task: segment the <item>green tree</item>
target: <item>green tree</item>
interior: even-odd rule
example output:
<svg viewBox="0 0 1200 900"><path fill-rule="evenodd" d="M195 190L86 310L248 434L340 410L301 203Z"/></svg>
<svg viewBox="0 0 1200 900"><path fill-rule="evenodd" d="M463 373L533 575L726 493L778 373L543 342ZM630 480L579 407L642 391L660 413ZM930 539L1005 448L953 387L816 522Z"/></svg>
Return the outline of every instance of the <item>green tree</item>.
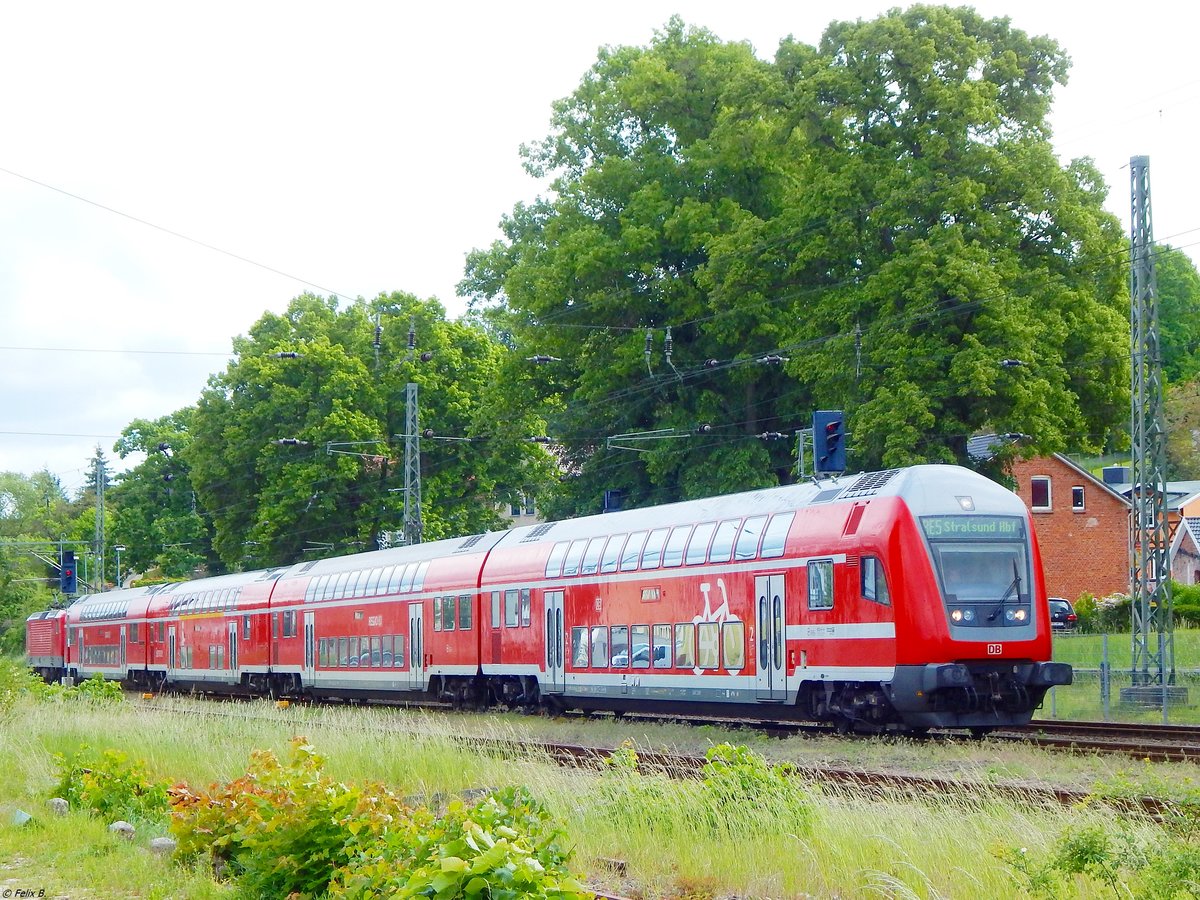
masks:
<svg viewBox="0 0 1200 900"><path fill-rule="evenodd" d="M234 344L236 357L224 373L211 377L191 424L192 443L182 451L197 493L214 526L214 548L225 565L233 568L290 563L310 554L372 549L380 532L401 527L406 383L419 385L420 428L433 433L422 440L423 521L427 540L481 530L498 525L497 504L509 494L544 478L548 460L540 447L507 444L496 436L497 427L480 406L480 398L496 375L501 349L476 325L447 321L441 304L394 292L339 309L335 298L297 297L283 315L267 314Z"/></svg>
<svg viewBox="0 0 1200 900"><path fill-rule="evenodd" d="M124 573L143 573L168 579L181 579L194 575L199 568L217 562L212 550L210 526L198 505L185 455L192 442L191 427L196 408L189 407L155 420L136 419L125 428L113 449L122 460L144 453L144 461L119 476L115 485L105 497L114 511L112 528L105 531L110 546L105 559L111 561L115 580L116 552L111 548L118 544L124 546L121 562Z"/></svg>
<svg viewBox="0 0 1200 900"><path fill-rule="evenodd" d="M1155 252L1155 277L1159 301L1160 348L1164 378L1173 383L1195 378L1200 371L1200 277L1192 260L1184 252L1160 243Z"/></svg>
<svg viewBox="0 0 1200 900"><path fill-rule="evenodd" d="M530 173L553 176L551 197L518 207L502 223L505 239L470 256L462 288L477 304L504 305L492 320L521 348L509 365L534 352L563 357L560 367L543 366L529 379L564 447L572 478L563 507L594 509L602 487L626 487L639 503L788 480L794 444L754 438L804 427L813 408L847 409L854 468L965 458L966 438L982 429L1026 432L1041 451L1101 445L1127 416L1127 296L1119 222L1101 208L1106 188L1090 162L1057 163L1046 122L1054 86L1065 81L1068 61L1056 44L968 10L918 6L864 22L831 24L817 48L786 40L771 63L674 19L644 48L605 49L574 95L555 105L551 136L524 150ZM642 454L609 450L607 436L672 428L672 438L642 443ZM668 326L674 343L669 363L662 344ZM645 328L654 328L651 353L643 354ZM782 369L761 360L785 357Z"/></svg>

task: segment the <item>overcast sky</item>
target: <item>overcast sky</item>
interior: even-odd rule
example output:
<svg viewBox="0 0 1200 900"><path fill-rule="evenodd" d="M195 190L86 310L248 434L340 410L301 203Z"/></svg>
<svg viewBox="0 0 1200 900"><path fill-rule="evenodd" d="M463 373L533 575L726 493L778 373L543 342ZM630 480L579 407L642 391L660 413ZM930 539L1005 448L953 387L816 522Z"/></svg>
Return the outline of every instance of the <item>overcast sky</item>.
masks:
<svg viewBox="0 0 1200 900"><path fill-rule="evenodd" d="M814 45L831 19L871 18L899 3L620 2L596 3L156 3L6 3L0 13L0 367L0 471L32 472L48 466L71 492L79 486L98 443L112 460L113 441L133 418L156 418L196 402L209 374L225 368L232 338L304 290L367 297L395 289L440 299L455 316L465 308L454 292L468 251L497 239L500 216L540 190L521 170L518 146L546 135L552 101L572 92L602 45L646 44L674 12L728 40L746 40L766 59L787 34ZM1069 85L1058 92L1052 120L1061 157L1093 156L1110 186L1109 208L1129 227L1129 157L1149 154L1155 238L1196 254L1200 241L1200 178L1196 178L1200 89L1195 47L1200 7L1151 0L1131 6L1021 0L973 4L985 16L1009 15L1018 28L1057 39L1074 61Z"/></svg>

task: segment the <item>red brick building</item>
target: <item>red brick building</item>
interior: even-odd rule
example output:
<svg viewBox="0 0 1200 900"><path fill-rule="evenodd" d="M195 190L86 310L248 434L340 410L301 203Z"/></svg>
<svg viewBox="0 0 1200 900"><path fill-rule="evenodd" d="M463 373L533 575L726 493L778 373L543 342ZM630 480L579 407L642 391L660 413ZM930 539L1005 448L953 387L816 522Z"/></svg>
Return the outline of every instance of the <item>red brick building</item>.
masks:
<svg viewBox="0 0 1200 900"><path fill-rule="evenodd" d="M1049 457L1014 460L1009 471L1016 481L1016 491L1030 509L1043 560L1048 595L1074 600L1086 592L1099 596L1129 591L1129 533L1130 501L1123 493L1105 484L1064 456L1056 454Z"/></svg>

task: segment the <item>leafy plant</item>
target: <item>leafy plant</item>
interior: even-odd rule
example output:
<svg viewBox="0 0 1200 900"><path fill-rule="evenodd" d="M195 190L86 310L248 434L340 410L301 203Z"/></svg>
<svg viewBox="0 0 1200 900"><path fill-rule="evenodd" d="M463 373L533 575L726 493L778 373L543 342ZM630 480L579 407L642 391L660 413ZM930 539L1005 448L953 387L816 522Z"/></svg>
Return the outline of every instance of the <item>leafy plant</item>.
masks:
<svg viewBox="0 0 1200 900"><path fill-rule="evenodd" d="M153 821L163 818L168 810L167 783L150 777L143 763L130 761L124 753L114 749L99 751L84 746L71 755L55 754L54 758L60 771L60 779L52 795L66 799L72 807L87 810L104 819L135 818Z"/></svg>
<svg viewBox="0 0 1200 900"><path fill-rule="evenodd" d="M343 871L331 888L331 898L399 897L480 898L503 900L510 898L556 898L562 900L594 897L567 869L570 853L563 843L563 833L540 803L523 787L507 787L468 806L456 799L439 820L427 820L422 827L392 832Z"/></svg>
<svg viewBox="0 0 1200 900"><path fill-rule="evenodd" d="M401 801L380 785L348 786L335 781L323 772L323 761L304 738L295 738L288 761L282 764L272 752L256 751L245 775L224 785L214 785L206 792L196 792L181 784L172 793L172 831L178 840L177 851L183 858L208 857L216 863L221 861L249 894L262 897L315 896L323 894L335 872L392 825L410 818Z"/></svg>

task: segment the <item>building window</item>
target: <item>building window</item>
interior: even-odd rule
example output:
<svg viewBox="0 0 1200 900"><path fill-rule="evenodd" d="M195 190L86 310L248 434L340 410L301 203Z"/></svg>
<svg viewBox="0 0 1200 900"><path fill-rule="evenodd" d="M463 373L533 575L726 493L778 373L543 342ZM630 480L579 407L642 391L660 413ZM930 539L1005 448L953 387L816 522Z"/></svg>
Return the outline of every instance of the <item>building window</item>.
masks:
<svg viewBox="0 0 1200 900"><path fill-rule="evenodd" d="M1083 486L1072 486L1072 511L1081 512L1085 510L1085 495Z"/></svg>
<svg viewBox="0 0 1200 900"><path fill-rule="evenodd" d="M1031 480L1031 506L1034 511L1048 511L1052 509L1051 479L1047 476L1033 476Z"/></svg>

